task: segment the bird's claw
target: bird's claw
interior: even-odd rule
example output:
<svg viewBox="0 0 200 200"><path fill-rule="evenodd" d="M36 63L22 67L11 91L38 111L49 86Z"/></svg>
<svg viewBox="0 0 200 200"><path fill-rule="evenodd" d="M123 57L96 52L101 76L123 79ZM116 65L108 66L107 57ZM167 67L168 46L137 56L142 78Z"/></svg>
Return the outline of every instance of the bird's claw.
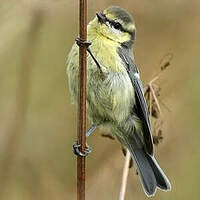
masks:
<svg viewBox="0 0 200 200"><path fill-rule="evenodd" d="M88 48L92 43L88 41L85 41L78 37L75 39L77 45L79 46L84 45Z"/></svg>
<svg viewBox="0 0 200 200"><path fill-rule="evenodd" d="M82 152L78 149L82 146L76 142L78 141L74 142L73 147L73 151L75 155L83 157L87 156L91 151L92 151L90 147L86 144L85 150L86 151Z"/></svg>

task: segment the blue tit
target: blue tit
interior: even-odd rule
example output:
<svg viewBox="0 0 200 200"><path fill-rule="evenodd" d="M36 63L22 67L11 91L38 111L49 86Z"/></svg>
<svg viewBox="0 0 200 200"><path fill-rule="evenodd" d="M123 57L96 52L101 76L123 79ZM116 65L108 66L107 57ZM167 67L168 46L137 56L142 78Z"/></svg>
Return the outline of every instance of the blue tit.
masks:
<svg viewBox="0 0 200 200"><path fill-rule="evenodd" d="M87 36L91 44L89 53L87 53L87 90L86 94L87 108L87 116L92 121L93 125L86 135L89 135L97 126L109 130L118 141L128 149L136 166L144 191L147 196L153 196L158 188L167 191L171 189L170 182L158 164L154 157L154 151L152 139L152 134L147 105L144 96L143 86L141 81L139 72L136 65L133 53L133 48L136 38L136 29L134 21L131 15L125 10L116 6L110 6L102 12L97 13L95 18L87 25L88 34ZM78 82L79 60L79 50L78 45L74 44L69 54L67 61L67 69L69 88L74 102L76 103L78 98Z"/></svg>

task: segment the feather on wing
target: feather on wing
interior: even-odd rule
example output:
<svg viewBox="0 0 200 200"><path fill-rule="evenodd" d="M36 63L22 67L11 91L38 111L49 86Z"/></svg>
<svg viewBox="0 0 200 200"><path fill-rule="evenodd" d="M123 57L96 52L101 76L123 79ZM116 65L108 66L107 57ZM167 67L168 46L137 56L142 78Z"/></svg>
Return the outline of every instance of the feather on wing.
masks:
<svg viewBox="0 0 200 200"><path fill-rule="evenodd" d="M134 113L141 119L143 126L143 135L145 144L145 148L148 154L153 155L153 142L151 133L151 129L149 117L149 114L143 90L143 86L139 76L139 72L134 61L134 58L132 54L131 50L125 47L120 47L118 50L119 55L121 58L128 73L134 89L135 93L136 103L134 107Z"/></svg>

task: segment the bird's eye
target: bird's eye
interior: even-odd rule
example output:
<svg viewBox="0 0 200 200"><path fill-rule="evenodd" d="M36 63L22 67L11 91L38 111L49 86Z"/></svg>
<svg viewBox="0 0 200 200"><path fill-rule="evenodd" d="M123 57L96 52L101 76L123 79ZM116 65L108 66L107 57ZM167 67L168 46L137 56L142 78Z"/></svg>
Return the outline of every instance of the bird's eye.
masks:
<svg viewBox="0 0 200 200"><path fill-rule="evenodd" d="M122 26L119 22L116 22L113 24L114 28L119 30Z"/></svg>

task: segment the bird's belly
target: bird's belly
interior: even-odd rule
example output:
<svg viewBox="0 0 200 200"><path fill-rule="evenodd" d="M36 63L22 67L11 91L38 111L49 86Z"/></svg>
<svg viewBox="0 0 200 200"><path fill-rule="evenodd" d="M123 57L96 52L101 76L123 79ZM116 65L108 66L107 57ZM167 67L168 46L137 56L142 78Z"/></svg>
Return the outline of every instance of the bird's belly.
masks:
<svg viewBox="0 0 200 200"><path fill-rule="evenodd" d="M90 117L91 117L93 121L114 121L121 122L126 119L130 114L131 108L134 104L134 90L132 84L128 75L126 72L110 72L105 74L106 78L103 80L96 76L100 75L97 73L89 76L90 78L87 83L87 103L88 113Z"/></svg>

